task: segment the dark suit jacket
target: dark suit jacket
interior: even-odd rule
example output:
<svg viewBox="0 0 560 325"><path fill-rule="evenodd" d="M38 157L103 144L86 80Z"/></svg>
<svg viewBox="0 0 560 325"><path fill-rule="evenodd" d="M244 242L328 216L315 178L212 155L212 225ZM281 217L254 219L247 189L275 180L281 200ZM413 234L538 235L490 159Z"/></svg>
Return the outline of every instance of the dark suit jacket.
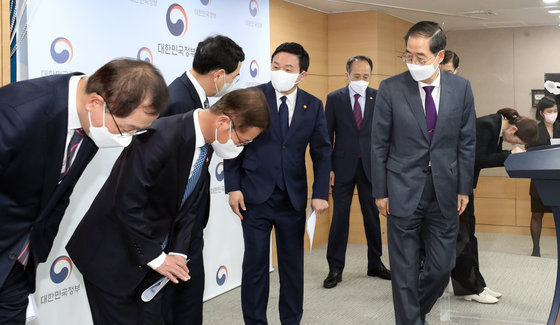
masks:
<svg viewBox="0 0 560 325"><path fill-rule="evenodd" d="M362 160L367 178L371 183L371 135L373 111L377 94L377 90L368 87L366 90L364 113L361 128L358 130L353 112L348 86L331 92L328 96L325 108L325 112L330 141L333 145L332 166L336 179L343 181L349 181L355 176L357 164L360 152L362 153Z"/></svg>
<svg viewBox="0 0 560 325"><path fill-rule="evenodd" d="M473 188L476 188L481 169L504 166L504 162L511 153L511 150L502 150L502 145L503 141L500 137L500 133L502 120L502 114L496 113L477 118L476 123L477 128L476 155Z"/></svg>
<svg viewBox="0 0 560 325"><path fill-rule="evenodd" d="M200 98L194 86L185 73L183 73L180 77L176 78L168 87L169 92L168 107L168 111L162 116L168 116L185 113L198 108L203 108L203 104L201 103Z"/></svg>
<svg viewBox="0 0 560 325"><path fill-rule="evenodd" d="M265 202L274 191L278 173L283 173L287 190L292 204L297 211L305 211L307 198L307 179L305 161L306 149L308 145L313 163L314 178L313 191L313 198L328 199L328 184L331 167L331 149L322 102L317 98L301 89L297 89L297 98L293 117L285 141L281 142L281 135L275 91L270 82L257 87L265 93L270 111L271 124L269 129L262 133L249 144L237 158L224 161L225 183L225 193L237 190L241 190L247 203L258 204Z"/></svg>
<svg viewBox="0 0 560 325"><path fill-rule="evenodd" d="M0 288L13 266L27 236L31 231L31 246L33 261L28 261L28 267L34 267L37 263L46 261L57 232L60 222L69 203L69 197L79 177L98 149L90 138L85 136L69 172L58 185L66 144L68 121L68 94L69 80L72 74L67 74L34 79L11 84L0 88Z"/></svg>
<svg viewBox="0 0 560 325"><path fill-rule="evenodd" d="M179 209L189 175L195 148L195 139L193 111L185 114L162 118L155 121L146 134L135 137L130 146L125 149L117 160L106 182L77 228L66 247L71 257L86 279L103 290L121 294L131 294L151 269L147 264L162 253L161 245L169 233L169 242L165 251L187 254L190 243L190 236L197 213L197 208L208 200L209 192L209 178L203 172L197 185L182 209ZM206 169L212 152L209 147L209 155L202 170Z"/></svg>
<svg viewBox="0 0 560 325"><path fill-rule="evenodd" d="M546 145L550 145L550 139L551 139L545 124L544 122L540 122L538 125L538 137L533 147ZM560 138L560 121L556 121L553 125L553 138Z"/></svg>
<svg viewBox="0 0 560 325"><path fill-rule="evenodd" d="M191 80L187 76L184 72L180 77L176 78L168 87L169 92L168 107L167 111L163 116L168 116L185 113L199 108L203 108L203 104L201 103L200 98ZM200 211L199 219L203 229L208 222L210 206L210 200L207 200L207 203L205 207L200 207ZM207 169L202 172L208 174L207 177L210 177Z"/></svg>
<svg viewBox="0 0 560 325"><path fill-rule="evenodd" d="M384 80L380 85L376 101L372 126L372 174L373 196L377 198L389 198L389 207L392 215L404 217L412 215L419 203L423 189L426 175L424 171L431 161L432 174L437 201L444 216L449 217L457 216L457 194L471 194L475 154L476 130L474 100L469 81L461 77L440 70L441 76L440 102L436 127L432 142L429 141L426 120L417 82L412 77L408 71Z"/></svg>

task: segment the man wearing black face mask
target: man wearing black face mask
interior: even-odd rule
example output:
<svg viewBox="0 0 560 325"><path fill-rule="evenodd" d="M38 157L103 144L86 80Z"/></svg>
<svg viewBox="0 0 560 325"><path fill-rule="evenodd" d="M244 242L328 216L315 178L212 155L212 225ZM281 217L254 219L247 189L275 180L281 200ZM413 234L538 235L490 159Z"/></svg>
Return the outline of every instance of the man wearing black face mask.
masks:
<svg viewBox="0 0 560 325"><path fill-rule="evenodd" d="M188 112L198 108L209 108L208 97L219 97L224 95L232 89L234 84L239 78L239 72L245 56L241 47L228 37L220 35L209 37L198 44L193 61L193 67L172 82L169 86L170 98L166 115L173 115ZM209 213L209 199L199 211L199 216L192 233L192 244L189 249L189 270L192 277L190 281L167 287L163 299L165 321L167 325L188 323L194 325L203 323L203 298L205 278L203 255L203 231L208 221ZM235 154L236 147L230 147ZM220 156L218 149L216 153Z"/></svg>
<svg viewBox="0 0 560 325"><path fill-rule="evenodd" d="M213 149L224 158L232 158L240 152L237 146L243 146L269 127L269 113L266 101L261 91L254 89L240 89L225 95L209 109L199 109L183 114L158 119L144 134L136 138L117 160L109 177L75 231L66 248L72 259L83 275L94 324L138 324L139 319L144 324L161 324L163 320L161 305L161 291L156 297L149 312L142 314L146 304L140 300L143 291L163 276L176 284L190 279L187 260L193 240L193 229L198 226L199 211L209 199L210 179L206 171ZM168 284L166 289L174 285Z"/></svg>
<svg viewBox="0 0 560 325"><path fill-rule="evenodd" d="M163 77L151 64L141 61L125 59L117 59L106 64L89 77L80 73L50 76L10 84L0 89L0 324L24 324L28 295L35 291L35 274L36 266L47 259L74 187L82 173L99 148L110 147L123 147L129 144L134 133L147 127L165 108L167 90Z"/></svg>
<svg viewBox="0 0 560 325"><path fill-rule="evenodd" d="M455 261L455 247L459 216L466 208L471 191L475 156L476 126L473 94L468 80L438 69L444 53L446 44L445 34L437 23L424 21L411 27L405 37L406 51L403 57L409 71L384 80L380 85L374 111L372 127L372 173L373 195L380 213L387 216L389 252L396 323L400 325L422 325L434 304L446 287ZM424 272L419 273L419 251L422 246L425 250Z"/></svg>

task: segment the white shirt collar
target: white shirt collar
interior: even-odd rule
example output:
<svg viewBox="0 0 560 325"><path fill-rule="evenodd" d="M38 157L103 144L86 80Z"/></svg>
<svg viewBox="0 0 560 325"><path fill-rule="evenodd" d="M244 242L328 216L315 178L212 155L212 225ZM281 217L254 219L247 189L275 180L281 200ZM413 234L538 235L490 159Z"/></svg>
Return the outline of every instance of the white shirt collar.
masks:
<svg viewBox="0 0 560 325"><path fill-rule="evenodd" d="M195 148L199 148L205 145L206 143L205 139L200 127L199 117L199 113L202 109L198 108L200 109L196 109L193 113L193 117L195 133Z"/></svg>
<svg viewBox="0 0 560 325"><path fill-rule="evenodd" d="M281 98L282 96L286 96L287 98L287 104L288 106L293 105L295 105L295 103L297 96L297 92L299 88L298 86L291 94L287 95L285 95L275 90L276 98L277 98L277 102L281 102ZM278 108L279 110L279 107Z"/></svg>
<svg viewBox="0 0 560 325"><path fill-rule="evenodd" d="M82 77L87 77L83 75L71 76L69 82L68 105L68 130L73 130L77 129L82 128L81 122L80 122L78 113L77 102L77 98L78 84Z"/></svg>
<svg viewBox="0 0 560 325"><path fill-rule="evenodd" d="M425 83L421 81L418 82L418 83L421 88L425 86L434 86L439 88L441 84L441 69L440 71L439 69L437 78L430 84Z"/></svg>
<svg viewBox="0 0 560 325"><path fill-rule="evenodd" d="M207 98L207 96L204 89L203 88L189 70L187 72L186 70L186 75L193 85L199 97L201 104L204 105L204 103Z"/></svg>

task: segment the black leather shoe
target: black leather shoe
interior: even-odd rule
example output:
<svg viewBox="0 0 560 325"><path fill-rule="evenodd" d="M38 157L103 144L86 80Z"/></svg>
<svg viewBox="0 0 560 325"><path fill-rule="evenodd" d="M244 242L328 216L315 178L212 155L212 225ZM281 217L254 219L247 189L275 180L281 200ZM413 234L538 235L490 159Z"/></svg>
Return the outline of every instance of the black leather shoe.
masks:
<svg viewBox="0 0 560 325"><path fill-rule="evenodd" d="M324 288L328 288L327 289L335 287L338 283L342 281L342 277L341 273L333 273L329 272L328 276L326 278L323 283Z"/></svg>
<svg viewBox="0 0 560 325"><path fill-rule="evenodd" d="M391 274L389 270L383 265L379 267L374 269L368 269L367 275L370 276L375 277L379 277L386 280L391 280Z"/></svg>

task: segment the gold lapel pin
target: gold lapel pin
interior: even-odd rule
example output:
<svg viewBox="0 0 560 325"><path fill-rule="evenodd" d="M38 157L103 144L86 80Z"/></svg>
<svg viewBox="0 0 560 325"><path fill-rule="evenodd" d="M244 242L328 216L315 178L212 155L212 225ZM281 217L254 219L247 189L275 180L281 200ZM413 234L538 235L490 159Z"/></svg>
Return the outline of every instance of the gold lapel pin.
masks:
<svg viewBox="0 0 560 325"><path fill-rule="evenodd" d="M307 105L303 105L303 109L307 109Z"/></svg>
<svg viewBox="0 0 560 325"><path fill-rule="evenodd" d="M209 162L209 159L210 158L206 157L206 162Z"/></svg>
<svg viewBox="0 0 560 325"><path fill-rule="evenodd" d="M370 96L370 100L374 99L372 98L374 97Z"/></svg>

